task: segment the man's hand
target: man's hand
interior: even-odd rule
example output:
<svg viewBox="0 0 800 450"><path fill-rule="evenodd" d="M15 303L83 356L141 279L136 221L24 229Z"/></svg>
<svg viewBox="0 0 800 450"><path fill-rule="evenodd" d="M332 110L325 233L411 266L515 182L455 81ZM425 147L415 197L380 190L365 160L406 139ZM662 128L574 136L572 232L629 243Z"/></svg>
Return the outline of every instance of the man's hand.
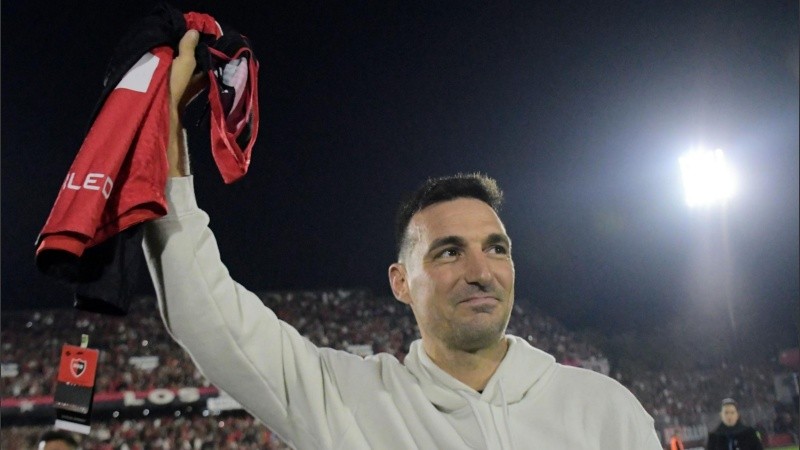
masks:
<svg viewBox="0 0 800 450"><path fill-rule="evenodd" d="M169 165L169 177L177 177L189 175L188 158L185 139L183 131L182 120L183 111L190 100L204 88L207 81L204 73L194 73L197 64L195 59L194 52L199 40L199 33L195 30L190 30L184 35L179 44L178 53L171 66L170 81L170 124L167 157Z"/></svg>

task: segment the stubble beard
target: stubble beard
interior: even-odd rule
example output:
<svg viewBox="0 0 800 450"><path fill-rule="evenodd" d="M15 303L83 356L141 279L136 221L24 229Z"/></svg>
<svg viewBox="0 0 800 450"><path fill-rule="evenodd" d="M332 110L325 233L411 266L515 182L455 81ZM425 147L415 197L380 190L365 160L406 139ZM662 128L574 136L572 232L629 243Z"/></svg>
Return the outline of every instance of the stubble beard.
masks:
<svg viewBox="0 0 800 450"><path fill-rule="evenodd" d="M505 316L494 318L488 323L481 318L474 318L471 322L457 324L453 327L445 338L445 344L452 349L473 353L483 349L489 348L499 342L504 336L510 317L510 313ZM490 311L481 311L481 307L473 311L478 314L490 314ZM500 304L494 307L499 308Z"/></svg>

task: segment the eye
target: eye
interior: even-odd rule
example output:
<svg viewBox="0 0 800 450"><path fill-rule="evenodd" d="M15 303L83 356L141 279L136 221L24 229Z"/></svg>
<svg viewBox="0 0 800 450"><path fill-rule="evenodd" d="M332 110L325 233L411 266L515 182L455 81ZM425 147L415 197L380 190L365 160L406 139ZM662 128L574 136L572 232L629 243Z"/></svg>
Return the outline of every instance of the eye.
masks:
<svg viewBox="0 0 800 450"><path fill-rule="evenodd" d="M436 256L436 259L449 259L458 257L460 254L460 250L455 247L448 247L439 252Z"/></svg>
<svg viewBox="0 0 800 450"><path fill-rule="evenodd" d="M486 250L490 253L495 254L505 255L509 254L509 250L505 245L501 244L494 244L496 245L492 245Z"/></svg>

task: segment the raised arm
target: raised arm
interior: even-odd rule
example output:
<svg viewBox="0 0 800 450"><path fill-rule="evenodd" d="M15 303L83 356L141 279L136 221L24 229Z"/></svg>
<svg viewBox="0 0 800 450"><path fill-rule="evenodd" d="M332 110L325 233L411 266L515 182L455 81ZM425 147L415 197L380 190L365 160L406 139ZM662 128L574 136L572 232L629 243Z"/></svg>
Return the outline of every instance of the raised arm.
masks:
<svg viewBox="0 0 800 450"><path fill-rule="evenodd" d="M167 155L170 177L178 177L190 175L188 155L184 130L182 124L182 115L186 106L204 87L208 80L204 73L195 73L196 63L194 52L199 40L199 33L195 30L189 30L179 42L178 54L173 61L170 76L170 100L169 111L170 122Z"/></svg>
<svg viewBox="0 0 800 450"><path fill-rule="evenodd" d="M144 247L149 270L154 283L162 316L171 334L188 352L206 377L237 400L247 409L285 439L302 448L331 448L338 429L345 425L347 415L326 358L330 353L317 348L290 326L277 318L257 296L234 281L222 262L215 238L208 226L209 216L197 207L189 169L181 113L187 101L203 87L202 75L194 75L194 49L197 44L197 32L189 32L180 43L180 54L175 58L171 76L170 133L168 151L171 177L167 184L168 215L146 225ZM336 408L338 414L330 414L330 408Z"/></svg>

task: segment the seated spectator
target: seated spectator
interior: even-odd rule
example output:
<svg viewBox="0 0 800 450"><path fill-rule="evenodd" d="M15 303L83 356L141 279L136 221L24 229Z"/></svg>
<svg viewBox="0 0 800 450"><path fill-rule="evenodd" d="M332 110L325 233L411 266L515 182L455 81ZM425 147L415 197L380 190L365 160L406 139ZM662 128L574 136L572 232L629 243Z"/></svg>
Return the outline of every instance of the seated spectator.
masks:
<svg viewBox="0 0 800 450"><path fill-rule="evenodd" d="M37 448L39 450L76 450L79 448L77 440L69 432L62 430L54 429L46 432L41 435Z"/></svg>

